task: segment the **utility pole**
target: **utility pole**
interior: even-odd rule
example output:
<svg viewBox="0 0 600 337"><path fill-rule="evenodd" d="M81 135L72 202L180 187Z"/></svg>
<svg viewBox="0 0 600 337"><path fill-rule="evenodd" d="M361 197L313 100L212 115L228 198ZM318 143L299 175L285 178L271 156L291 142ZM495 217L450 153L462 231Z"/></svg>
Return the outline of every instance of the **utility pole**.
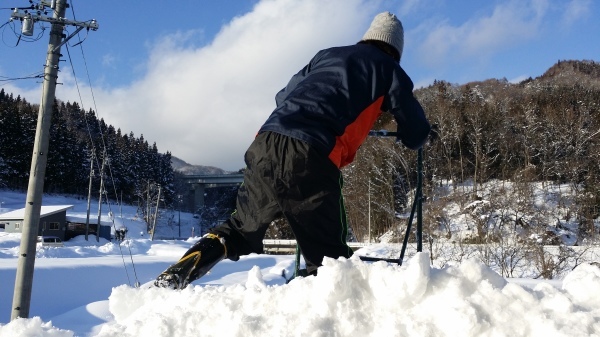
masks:
<svg viewBox="0 0 600 337"><path fill-rule="evenodd" d="M178 195L179 212L178 227L178 237L181 238L181 211L182 199L182 195Z"/></svg>
<svg viewBox="0 0 600 337"><path fill-rule="evenodd" d="M150 214L151 210L150 202L151 204L150 197L150 190L151 184L150 186L150 182L148 179L147 186L147 190L146 209L146 214L147 230L151 229L150 228L151 216Z"/></svg>
<svg viewBox="0 0 600 337"><path fill-rule="evenodd" d="M11 316L11 320L18 318L29 318L29 314L33 281L37 237L38 233L48 149L49 145L49 135L57 81L58 67L61 46L69 40L75 33L63 40L63 29L65 25L74 25L79 27L77 32L84 28L96 30L98 26L95 21L84 23L65 20L66 0L54 0L50 3L44 0L37 6L32 6L32 13L15 8L10 19L20 19L23 23L22 35L32 36L35 22L40 21L52 23L50 34L44 73L42 95L39 110L26 201L21 239L15 283ZM42 13L46 7L52 7L53 17L49 17Z"/></svg>
<svg viewBox="0 0 600 337"><path fill-rule="evenodd" d="M158 185L158 193L156 206L155 213L153 221L153 226L152 230L151 241L155 240L154 239L156 227L156 224L158 215L159 205L161 193L161 185Z"/></svg>
<svg viewBox="0 0 600 337"><path fill-rule="evenodd" d="M103 158L100 175L100 187L99 196L98 215L98 219L96 233L96 239L98 243L99 241L99 234L101 226L101 214L102 196L104 192L104 178L105 164L107 159L106 157L107 155L105 150L103 153Z"/></svg>
<svg viewBox="0 0 600 337"><path fill-rule="evenodd" d="M94 172L93 166L94 166L95 155L95 151L96 150L92 149L92 153L90 157L90 169L89 184L88 191L87 208L86 223L85 240L88 241L89 231L89 220L90 216L91 198L92 183Z"/></svg>

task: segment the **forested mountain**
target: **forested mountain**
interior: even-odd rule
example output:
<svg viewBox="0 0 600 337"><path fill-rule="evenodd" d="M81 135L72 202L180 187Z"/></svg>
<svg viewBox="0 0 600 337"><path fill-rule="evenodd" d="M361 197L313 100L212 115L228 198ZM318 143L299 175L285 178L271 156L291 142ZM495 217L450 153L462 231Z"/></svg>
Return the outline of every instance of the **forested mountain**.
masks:
<svg viewBox="0 0 600 337"><path fill-rule="evenodd" d="M57 100L54 105L47 166L44 187L46 193L61 193L87 196L91 168L93 167L93 190L96 194L100 185L100 175L103 159L105 159L104 183L108 199L132 202L140 196L146 196L150 186L161 185L162 195L167 203L173 198L173 186L174 174L171 164L171 153L159 153L156 143L151 145L141 136L136 138L133 133L125 134L111 125L107 125L103 119L98 120L93 111L84 112L77 103L65 103ZM0 88L0 187L23 190L27 189L34 140L37 122L38 106L29 103L20 97L15 97Z"/></svg>
<svg viewBox="0 0 600 337"><path fill-rule="evenodd" d="M209 175L216 174L214 175L224 174L228 172L220 168L211 166L195 165L190 164L176 157L172 156L172 165L174 170L178 173L185 175Z"/></svg>

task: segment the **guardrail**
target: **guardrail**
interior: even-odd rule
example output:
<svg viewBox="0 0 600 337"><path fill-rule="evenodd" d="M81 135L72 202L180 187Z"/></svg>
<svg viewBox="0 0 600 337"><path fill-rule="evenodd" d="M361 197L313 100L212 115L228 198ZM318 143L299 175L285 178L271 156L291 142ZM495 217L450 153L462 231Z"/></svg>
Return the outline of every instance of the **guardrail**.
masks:
<svg viewBox="0 0 600 337"><path fill-rule="evenodd" d="M265 253L270 254L294 254L296 250L296 240L287 240L271 239L263 240L264 249ZM354 251L355 251L370 244L368 243L348 242L348 246Z"/></svg>

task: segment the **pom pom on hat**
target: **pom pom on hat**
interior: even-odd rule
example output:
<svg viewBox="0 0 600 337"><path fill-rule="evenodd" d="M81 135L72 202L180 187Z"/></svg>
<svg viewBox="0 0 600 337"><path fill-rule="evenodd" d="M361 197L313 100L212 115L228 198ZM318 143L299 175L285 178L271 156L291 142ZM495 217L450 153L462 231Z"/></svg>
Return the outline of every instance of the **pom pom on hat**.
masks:
<svg viewBox="0 0 600 337"><path fill-rule="evenodd" d="M375 40L384 42L395 48L401 57L402 56L404 40L404 34L402 25L399 19L393 14L389 12L383 12L375 16L369 28L361 40L363 41L368 40Z"/></svg>

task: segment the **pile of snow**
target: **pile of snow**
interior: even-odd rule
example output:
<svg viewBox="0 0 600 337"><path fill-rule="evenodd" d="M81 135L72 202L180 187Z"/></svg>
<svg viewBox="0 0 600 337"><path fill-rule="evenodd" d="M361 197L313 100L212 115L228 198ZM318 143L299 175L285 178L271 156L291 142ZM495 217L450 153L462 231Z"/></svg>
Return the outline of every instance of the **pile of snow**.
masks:
<svg viewBox="0 0 600 337"><path fill-rule="evenodd" d="M587 336L600 334L600 268L587 264L580 265L561 282L509 282L482 264L472 260L442 269L430 268L428 253L418 253L402 266L383 262L365 263L356 258L335 260L327 258L316 277L297 278L286 284L280 276L282 270L292 271L292 257L273 259L271 267L264 264L269 256L251 255L237 263L223 262L215 268L216 278L209 274L205 283L198 282L181 291L154 288L147 284L138 288L124 285L113 288L108 300L90 304L65 313L45 322L38 318L18 319L0 327L0 336L251 336ZM258 265L244 271L235 268L238 263L247 268L254 263Z"/></svg>
<svg viewBox="0 0 600 337"><path fill-rule="evenodd" d="M109 308L115 319L101 328L97 336L291 336L296 335L319 336L472 336L492 335L513 336L586 336L593 332L600 332L600 269L584 265L566 279L562 291L543 282L532 290L507 282L489 269L475 262L468 262L442 270L430 269L428 254L418 254L403 268L382 263L368 264L355 260L326 260L317 277L294 280L286 286L267 286L258 267L252 268L244 285L193 287L177 292L160 289L138 289L122 286L114 289L110 297Z"/></svg>

